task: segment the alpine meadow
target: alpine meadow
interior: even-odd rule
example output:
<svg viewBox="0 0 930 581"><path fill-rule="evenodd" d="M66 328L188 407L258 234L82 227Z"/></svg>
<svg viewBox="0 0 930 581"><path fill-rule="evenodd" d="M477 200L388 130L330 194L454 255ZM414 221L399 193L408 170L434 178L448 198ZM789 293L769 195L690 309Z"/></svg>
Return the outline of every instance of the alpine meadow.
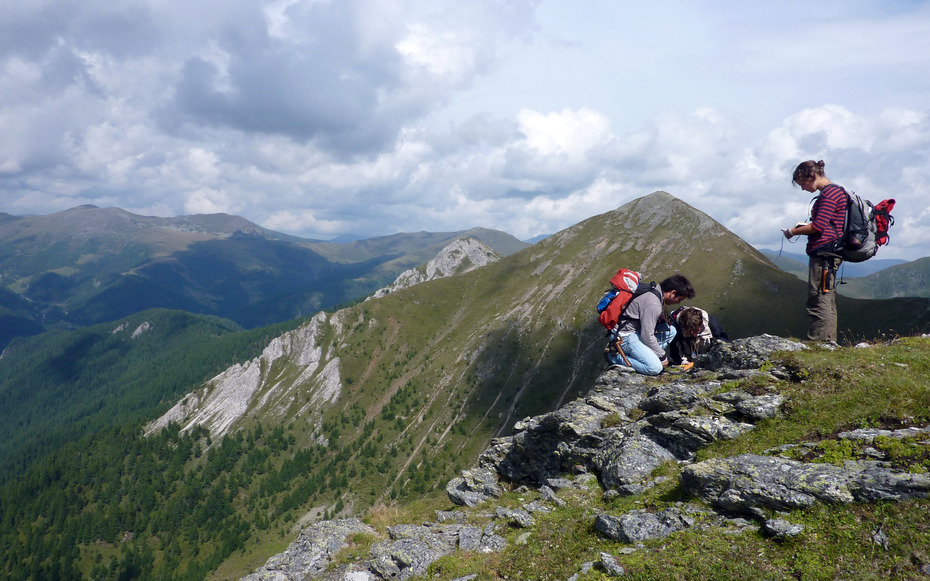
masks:
<svg viewBox="0 0 930 581"><path fill-rule="evenodd" d="M411 515L448 505L445 484L472 466L494 438L511 434L517 421L552 411L587 393L604 370L604 332L593 309L618 267L632 268L655 282L679 271L690 279L698 295L687 303L713 312L732 339L755 336L803 337L808 321L803 308L807 282L783 270L709 216L665 192L654 192L607 213L595 216L529 246L497 233L481 230L502 258L474 270L396 290L378 298L360 300L404 269L427 262L450 237L430 238L429 253L394 252L392 262L374 251L365 263L340 262L338 244L284 247L292 240L264 240L286 279L305 257L317 272L338 277L308 293L294 288L287 299L274 297L258 284L225 306L214 299L234 268L223 268L193 314L161 308L121 313L94 290L93 277L70 280L58 264L44 280L56 320L68 320L68 309L56 310L65 285L80 289L87 327L52 330L11 340L0 359L1 465L0 490L0 576L11 579L239 579L285 549L305 525L324 519L402 511ZM930 331L930 297L880 299L837 297L842 343L876 342ZM158 272L169 272L168 287L201 268L190 262L181 269L165 254L138 276L111 274L124 298L139 282L158 282ZM518 579L527 571L513 561L494 565ZM43 321L21 304L18 321ZM200 295L177 286L174 295L190 302Z"/></svg>

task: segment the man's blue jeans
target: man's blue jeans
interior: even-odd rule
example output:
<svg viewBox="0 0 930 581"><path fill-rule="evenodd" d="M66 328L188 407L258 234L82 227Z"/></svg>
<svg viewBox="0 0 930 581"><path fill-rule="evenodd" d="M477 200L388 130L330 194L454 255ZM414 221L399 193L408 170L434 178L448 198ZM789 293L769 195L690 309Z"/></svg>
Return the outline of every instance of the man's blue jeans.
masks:
<svg viewBox="0 0 930 581"><path fill-rule="evenodd" d="M628 359L631 367L638 373L649 375L658 375L664 369L659 357L647 346L641 340L638 333L633 333L624 337L621 344L622 348ZM664 349L671 343L677 333L673 326L668 326L668 331L659 331L655 333L659 346ZM611 354L611 362L615 364L626 365L621 354Z"/></svg>

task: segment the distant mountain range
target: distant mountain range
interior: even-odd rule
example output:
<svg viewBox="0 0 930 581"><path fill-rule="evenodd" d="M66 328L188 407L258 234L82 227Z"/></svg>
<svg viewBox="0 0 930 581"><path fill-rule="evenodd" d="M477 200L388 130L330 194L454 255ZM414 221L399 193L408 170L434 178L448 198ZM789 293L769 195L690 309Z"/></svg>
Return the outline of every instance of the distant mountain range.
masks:
<svg viewBox="0 0 930 581"><path fill-rule="evenodd" d="M428 261L453 240L474 237L504 256L528 246L504 232L478 228L463 232L399 234L341 244L302 239L264 229L240 217L223 214L199 215L164 218L139 216L120 209L83 206L47 216L18 217L0 214L0 350L14 337L31 335L53 328L72 328L115 320L149 308L166 308L225 317L248 329L309 315L365 296L391 282L400 272Z"/></svg>
<svg viewBox="0 0 930 581"><path fill-rule="evenodd" d="M778 267L807 280L808 256L803 253L778 251L767 249L760 249L760 251L772 260ZM890 267L909 263L902 259L889 259L873 258L863 262L855 263L846 262L843 266L843 276L850 278L864 277Z"/></svg>
<svg viewBox="0 0 930 581"><path fill-rule="evenodd" d="M875 258L859 263L845 263L840 267L838 293L853 298L868 299L880 299L906 297L930 297L930 256L910 262L898 259L881 259ZM807 256L802 254L782 253L770 250L762 250L778 267L806 281L807 277Z"/></svg>
<svg viewBox="0 0 930 581"><path fill-rule="evenodd" d="M480 228L456 232L420 232L338 242L303 239L265 229L243 218L224 214L195 215L166 218L135 215L120 209L86 205L50 215L19 217L0 212L0 350L16 336L30 336L53 328L75 328L118 319L149 308L165 308L225 317L248 329L313 314L358 300L391 283L400 273L427 263L454 240L474 238L504 257L548 238L543 236L524 242L504 232ZM930 295L930 287L918 261L911 267L899 260L874 259L860 264L847 264L841 273L848 283L841 286L841 294L857 298L881 298ZM780 269L806 279L805 255L762 250ZM894 277L864 278L872 273L897 265Z"/></svg>

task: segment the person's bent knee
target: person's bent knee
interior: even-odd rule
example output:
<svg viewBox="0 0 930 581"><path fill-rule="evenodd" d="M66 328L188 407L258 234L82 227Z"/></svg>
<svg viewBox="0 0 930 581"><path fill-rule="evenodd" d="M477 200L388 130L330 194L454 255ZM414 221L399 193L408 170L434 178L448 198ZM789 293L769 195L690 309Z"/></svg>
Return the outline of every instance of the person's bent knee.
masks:
<svg viewBox="0 0 930 581"><path fill-rule="evenodd" d="M659 363L657 364L645 364L643 369L642 374L651 376L655 376L660 374L663 370L663 366Z"/></svg>

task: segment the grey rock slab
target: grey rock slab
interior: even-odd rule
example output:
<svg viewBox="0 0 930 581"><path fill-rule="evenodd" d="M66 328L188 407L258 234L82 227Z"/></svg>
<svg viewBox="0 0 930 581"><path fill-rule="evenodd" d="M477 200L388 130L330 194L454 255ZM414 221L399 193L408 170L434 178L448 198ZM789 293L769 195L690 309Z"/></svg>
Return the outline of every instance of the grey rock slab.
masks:
<svg viewBox="0 0 930 581"><path fill-rule="evenodd" d="M675 532L683 530L691 526L694 519L673 506L656 513L652 513L642 510L635 510L620 516L605 514L598 515L595 521L595 528L609 538L626 543L633 543L663 538Z"/></svg>
<svg viewBox="0 0 930 581"><path fill-rule="evenodd" d="M446 491L450 499L454 504L472 507L477 506L493 497L500 497L501 491L497 473L488 468L475 468L477 469L463 471L462 476L454 478L447 484Z"/></svg>
<svg viewBox="0 0 930 581"><path fill-rule="evenodd" d="M639 484L648 477L653 470L660 466L663 462L675 460L675 456L665 448L650 439L640 435L627 438L615 438L596 455L595 464L601 472L601 483L605 489L616 489L623 486Z"/></svg>
<svg viewBox="0 0 930 581"><path fill-rule="evenodd" d="M900 439L911 437L926 435L930 435L930 426L921 428L917 427L906 428L895 430L873 429L860 429L839 433L837 438L848 440L858 440L872 443L876 437L880 437Z"/></svg>
<svg viewBox="0 0 930 581"><path fill-rule="evenodd" d="M845 462L844 467L822 463L804 463L783 458L745 454L729 458L710 460L685 467L681 475L681 484L685 490L723 511L738 514L756 514L759 507L780 511L807 507L818 501L832 503L871 502L877 500L899 500L930 496L930 474L914 474L897 471L874 461Z"/></svg>
<svg viewBox="0 0 930 581"><path fill-rule="evenodd" d="M799 536L804 530L804 526L799 524L792 523L783 519L768 519L763 526L763 532L767 535L776 539L783 540Z"/></svg>
<svg viewBox="0 0 930 581"><path fill-rule="evenodd" d="M430 564L446 553L433 549L426 543L420 540L411 538L404 538L393 541L377 543L372 547L370 565L372 570L385 579L407 579L425 574L427 569Z"/></svg>
<svg viewBox="0 0 930 581"><path fill-rule="evenodd" d="M608 574L608 575L617 577L625 575L625 570L613 555L602 551L599 555L599 562L601 566Z"/></svg>
<svg viewBox="0 0 930 581"><path fill-rule="evenodd" d="M708 391L704 385L685 384L674 382L650 390L648 397L644 398L639 405L640 409L648 412L657 413L683 409L691 407Z"/></svg>
<svg viewBox="0 0 930 581"><path fill-rule="evenodd" d="M332 555L347 546L346 538L359 533L376 534L375 530L356 519L346 519L333 521L322 521L309 526L300 533L297 540L290 544L284 552L272 557L261 567L253 573L243 578L244 581L259 581L305 579L323 572L328 566Z"/></svg>
<svg viewBox="0 0 930 581"><path fill-rule="evenodd" d="M700 362L703 367L714 370L734 369L745 370L758 369L771 360L771 356L777 351L798 351L808 349L805 345L799 342L764 334L757 336L739 339L732 342L719 342L715 343L708 354L702 357Z"/></svg>
<svg viewBox="0 0 930 581"><path fill-rule="evenodd" d="M758 420L772 418L778 415L785 400L784 396L777 394L770 394L750 398L742 401L735 405L736 410L745 416Z"/></svg>

